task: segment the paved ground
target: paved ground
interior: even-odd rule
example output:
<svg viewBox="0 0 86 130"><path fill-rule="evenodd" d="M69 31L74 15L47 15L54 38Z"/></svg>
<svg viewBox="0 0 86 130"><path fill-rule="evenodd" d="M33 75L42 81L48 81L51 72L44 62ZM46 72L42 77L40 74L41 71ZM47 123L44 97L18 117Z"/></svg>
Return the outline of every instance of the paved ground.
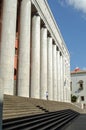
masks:
<svg viewBox="0 0 86 130"><path fill-rule="evenodd" d="M61 130L86 130L86 114L83 114L81 115L73 121L71 122L70 123L68 126Z"/></svg>

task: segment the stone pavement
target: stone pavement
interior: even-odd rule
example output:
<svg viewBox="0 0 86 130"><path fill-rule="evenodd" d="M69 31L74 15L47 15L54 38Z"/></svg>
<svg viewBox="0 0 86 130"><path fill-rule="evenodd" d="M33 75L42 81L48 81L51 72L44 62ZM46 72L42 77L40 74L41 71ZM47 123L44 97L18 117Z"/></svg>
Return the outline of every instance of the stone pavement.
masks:
<svg viewBox="0 0 86 130"><path fill-rule="evenodd" d="M86 130L86 114L81 114L79 117L74 120L75 121L70 122L70 124L61 130Z"/></svg>

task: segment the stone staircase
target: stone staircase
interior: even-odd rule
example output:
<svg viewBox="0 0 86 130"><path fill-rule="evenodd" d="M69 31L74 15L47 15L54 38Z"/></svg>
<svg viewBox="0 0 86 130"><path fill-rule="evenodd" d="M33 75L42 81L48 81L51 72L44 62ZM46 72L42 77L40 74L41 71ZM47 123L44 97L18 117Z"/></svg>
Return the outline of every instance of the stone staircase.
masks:
<svg viewBox="0 0 86 130"><path fill-rule="evenodd" d="M58 130L66 124L75 118L80 114L78 113L82 113L83 111L79 108L69 103L60 102L52 101L42 100L40 99L26 98L15 96L8 95L4 95L3 113L3 130Z"/></svg>
<svg viewBox="0 0 86 130"><path fill-rule="evenodd" d="M25 116L37 114L44 113L44 111L40 109L39 109L33 104L32 104L28 98L18 97L18 96L4 95L3 111L3 120L6 119L18 117L24 116L27 115Z"/></svg>
<svg viewBox="0 0 86 130"><path fill-rule="evenodd" d="M3 130L58 130L60 129L70 121L77 117L80 114L76 112L68 109L67 110L63 110L54 112L50 112L42 114L30 116L27 116L16 118L5 120L3 122Z"/></svg>
<svg viewBox="0 0 86 130"><path fill-rule="evenodd" d="M28 100L30 100L32 104L36 106L36 107L39 106L39 108L42 107L48 111L49 112L62 110L67 109L71 109L80 113L81 113L85 112L80 108L79 107L74 105L74 104L64 102L54 101L47 100L35 99L31 98Z"/></svg>

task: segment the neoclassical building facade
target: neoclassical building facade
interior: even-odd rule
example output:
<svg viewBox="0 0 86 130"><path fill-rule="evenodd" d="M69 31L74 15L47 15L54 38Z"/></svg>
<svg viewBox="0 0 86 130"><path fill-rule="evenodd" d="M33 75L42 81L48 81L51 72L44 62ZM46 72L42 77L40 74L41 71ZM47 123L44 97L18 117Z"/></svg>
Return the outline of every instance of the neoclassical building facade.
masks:
<svg viewBox="0 0 86 130"><path fill-rule="evenodd" d="M72 94L73 95L77 97L77 98L76 102L82 104L86 104L86 70L82 70L78 68L79 69L76 69L72 71L71 72L71 88L72 92L71 90Z"/></svg>
<svg viewBox="0 0 86 130"><path fill-rule="evenodd" d="M46 92L48 92L48 99L51 100L65 102L70 102L70 56L68 50L53 16L48 4L47 0L0 0L0 82L2 88L4 88L4 92L5 94L22 96L23 97L28 97L42 99L46 99Z"/></svg>

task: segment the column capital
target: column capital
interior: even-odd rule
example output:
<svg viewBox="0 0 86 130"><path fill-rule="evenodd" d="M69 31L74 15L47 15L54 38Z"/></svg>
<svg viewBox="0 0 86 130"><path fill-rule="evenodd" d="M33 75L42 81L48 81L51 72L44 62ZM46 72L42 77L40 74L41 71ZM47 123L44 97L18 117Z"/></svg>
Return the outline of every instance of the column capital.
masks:
<svg viewBox="0 0 86 130"><path fill-rule="evenodd" d="M60 51L60 56L62 56L62 53Z"/></svg>
<svg viewBox="0 0 86 130"><path fill-rule="evenodd" d="M22 1L26 2L30 1L31 3L31 0L20 0L17 2L24 2Z"/></svg>
<svg viewBox="0 0 86 130"><path fill-rule="evenodd" d="M58 45L56 48L57 51L59 51Z"/></svg>
<svg viewBox="0 0 86 130"><path fill-rule="evenodd" d="M53 38L53 45L57 45L56 44Z"/></svg>
<svg viewBox="0 0 86 130"><path fill-rule="evenodd" d="M38 12L36 12L32 14L32 17L36 16L40 16Z"/></svg>
<svg viewBox="0 0 86 130"><path fill-rule="evenodd" d="M49 38L50 36L52 38L50 33L48 29L48 34L47 32Z"/></svg>
<svg viewBox="0 0 86 130"><path fill-rule="evenodd" d="M34 14L37 16L39 16L39 13L37 12Z"/></svg>
<svg viewBox="0 0 86 130"><path fill-rule="evenodd" d="M44 24L43 23L42 28L46 28L46 25Z"/></svg>
<svg viewBox="0 0 86 130"><path fill-rule="evenodd" d="M46 26L43 20L41 18L41 28L46 28Z"/></svg>

